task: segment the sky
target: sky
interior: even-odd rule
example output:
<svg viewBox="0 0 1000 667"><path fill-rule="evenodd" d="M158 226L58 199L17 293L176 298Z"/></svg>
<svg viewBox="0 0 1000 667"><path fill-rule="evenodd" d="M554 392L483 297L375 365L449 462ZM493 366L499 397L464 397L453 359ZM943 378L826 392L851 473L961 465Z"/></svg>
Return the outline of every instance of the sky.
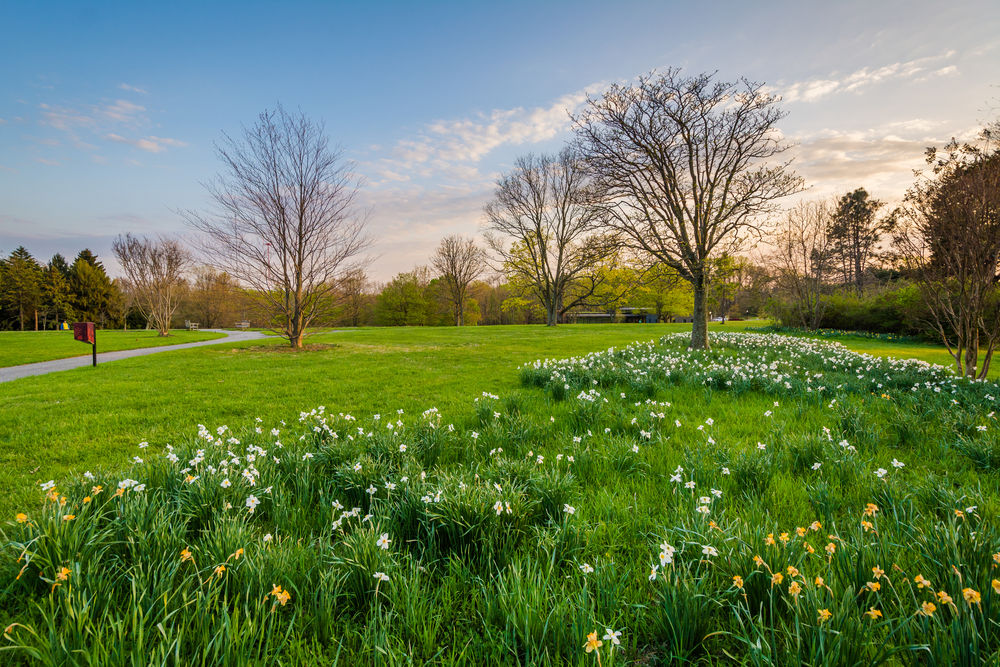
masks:
<svg viewBox="0 0 1000 667"><path fill-rule="evenodd" d="M802 197L824 197L861 187L890 204L902 198L928 146L941 146L952 137L971 138L984 121L996 120L1000 103L1000 5L996 1L682 2L665 1L369 2L4 2L0 36L0 254L23 245L43 262L58 251L70 259L87 246L116 274L110 243L117 234L189 234L179 210L206 210L210 204L203 184L223 170L214 149L225 133L234 137L279 103L323 123L363 181L360 200L371 211L370 230L378 238L369 272L379 281L423 263L448 233L480 237L479 223L497 178L523 153L555 152L572 136L570 116L613 83L628 85L652 71L678 66L686 76L714 72L719 81L749 80L765 84L788 114L777 127L793 147L786 154L809 187Z"/></svg>

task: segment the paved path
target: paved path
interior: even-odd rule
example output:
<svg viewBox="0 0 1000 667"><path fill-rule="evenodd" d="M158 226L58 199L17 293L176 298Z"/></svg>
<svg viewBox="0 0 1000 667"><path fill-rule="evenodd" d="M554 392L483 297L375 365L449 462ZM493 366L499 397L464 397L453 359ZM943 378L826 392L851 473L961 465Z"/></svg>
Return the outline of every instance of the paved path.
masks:
<svg viewBox="0 0 1000 667"><path fill-rule="evenodd" d="M192 348L202 346L271 338L259 332L235 332L213 329L202 329L202 331L224 333L227 337L207 341L121 351L98 353L98 364L106 362L174 350ZM0 368L0 383L15 380L20 378L83 367L92 365L92 354L83 356L4 368Z"/></svg>

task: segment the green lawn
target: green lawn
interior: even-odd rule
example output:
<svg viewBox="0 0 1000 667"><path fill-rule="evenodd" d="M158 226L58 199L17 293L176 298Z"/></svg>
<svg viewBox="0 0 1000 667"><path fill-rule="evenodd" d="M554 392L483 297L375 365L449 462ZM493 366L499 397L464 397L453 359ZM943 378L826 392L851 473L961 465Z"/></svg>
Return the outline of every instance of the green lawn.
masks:
<svg viewBox="0 0 1000 667"><path fill-rule="evenodd" d="M957 382L935 371L877 362L813 342L776 336L719 338L714 352L686 351L685 325L363 329L312 337L309 350L289 351L278 340L228 344L128 360L0 385L0 462L8 471L0 496L7 545L0 560L0 627L16 621L6 640L41 652L40 664L58 664L86 649L94 664L170 664L175 651L183 664L289 665L595 665L599 656L582 650L587 633L604 638L601 664L775 665L780 664L983 664L1000 659L1000 587L994 563L1000 562L998 386ZM859 351L936 360L934 347L843 337L840 342ZM58 491L41 507L37 482L56 479ZM629 342L655 340L677 331L666 343L622 350ZM519 370L524 363L569 357L578 360ZM614 629L622 633L620 654L612 648ZM620 352L581 358L613 346ZM95 472L91 481L69 473Z"/></svg>
<svg viewBox="0 0 1000 667"><path fill-rule="evenodd" d="M0 332L0 368L73 357L91 355L91 349L89 345L74 340L72 330L68 331L14 332ZM154 347L211 340L224 337L224 334L202 331L172 330L169 337L160 337L155 331L139 330L128 331L110 330L98 330L97 335L98 353Z"/></svg>

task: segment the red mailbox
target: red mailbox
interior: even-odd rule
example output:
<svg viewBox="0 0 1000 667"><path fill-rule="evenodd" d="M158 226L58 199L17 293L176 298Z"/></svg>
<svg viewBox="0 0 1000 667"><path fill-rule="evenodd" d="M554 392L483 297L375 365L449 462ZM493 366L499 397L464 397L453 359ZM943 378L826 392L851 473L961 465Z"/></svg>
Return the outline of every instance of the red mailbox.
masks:
<svg viewBox="0 0 1000 667"><path fill-rule="evenodd" d="M77 341L94 344L96 340L95 335L95 324L91 322L87 322L83 323L73 323L74 339Z"/></svg>

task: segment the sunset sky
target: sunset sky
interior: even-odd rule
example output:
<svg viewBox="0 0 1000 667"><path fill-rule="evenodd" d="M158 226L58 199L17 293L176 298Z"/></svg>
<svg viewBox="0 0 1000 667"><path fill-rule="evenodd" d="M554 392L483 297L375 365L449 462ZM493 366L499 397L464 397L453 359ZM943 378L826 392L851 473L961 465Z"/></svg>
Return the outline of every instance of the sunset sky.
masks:
<svg viewBox="0 0 1000 667"><path fill-rule="evenodd" d="M109 243L118 233L186 233L177 209L203 209L207 202L203 183L221 169L212 145L225 133L234 135L278 102L320 120L366 179L363 201L373 209L372 231L381 238L371 273L381 280L422 263L445 234L477 235L482 206L489 198L495 180L520 153L555 151L571 136L568 116L612 82L628 83L653 70L679 66L688 75L717 71L719 80L751 79L782 95L787 116L778 128L796 146L794 166L817 197L864 187L881 200L897 201L911 182L926 147L971 135L1000 108L1000 5L994 0L946 2L799 2L393 2L5 3L0 38L0 254L23 244L42 262L58 251L70 257L88 246L116 273Z"/></svg>

